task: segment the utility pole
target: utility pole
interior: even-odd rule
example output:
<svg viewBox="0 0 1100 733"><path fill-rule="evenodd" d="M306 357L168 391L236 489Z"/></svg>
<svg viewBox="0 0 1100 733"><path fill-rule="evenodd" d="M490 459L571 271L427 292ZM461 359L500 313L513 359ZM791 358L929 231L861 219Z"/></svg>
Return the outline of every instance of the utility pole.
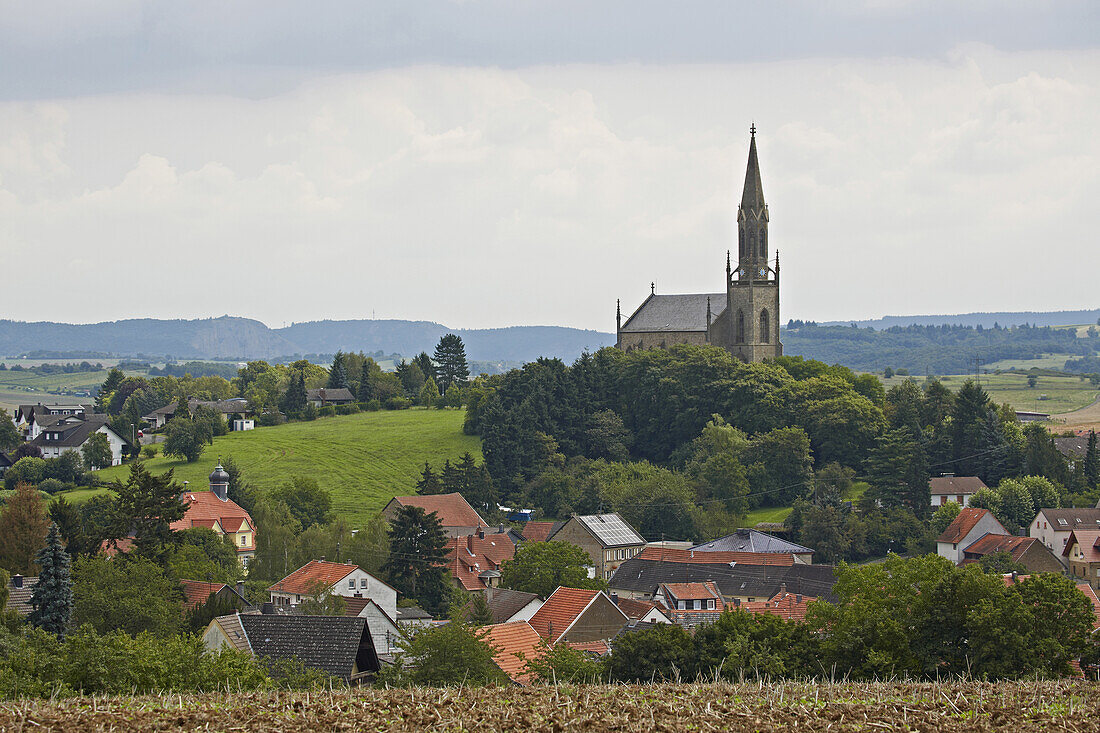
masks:
<svg viewBox="0 0 1100 733"><path fill-rule="evenodd" d="M981 383L980 374L980 368L983 362L980 356L976 356L969 361L974 365L974 370L978 386L980 387Z"/></svg>

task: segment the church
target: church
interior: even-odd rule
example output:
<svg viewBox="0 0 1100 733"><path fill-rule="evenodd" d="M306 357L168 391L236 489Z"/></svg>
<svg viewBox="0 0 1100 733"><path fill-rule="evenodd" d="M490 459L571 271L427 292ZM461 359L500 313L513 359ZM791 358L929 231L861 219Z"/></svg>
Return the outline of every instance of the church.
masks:
<svg viewBox="0 0 1100 733"><path fill-rule="evenodd" d="M679 344L711 344L725 348L743 361L754 362L783 355L779 337L779 259L777 250L773 264L769 264L768 211L764 198L755 137L754 125L750 130L749 154L742 199L737 213L738 233L738 266L732 269L730 254L727 250L725 293L658 295L652 283L650 295L624 323L620 304L617 310L617 348L624 350L664 348Z"/></svg>

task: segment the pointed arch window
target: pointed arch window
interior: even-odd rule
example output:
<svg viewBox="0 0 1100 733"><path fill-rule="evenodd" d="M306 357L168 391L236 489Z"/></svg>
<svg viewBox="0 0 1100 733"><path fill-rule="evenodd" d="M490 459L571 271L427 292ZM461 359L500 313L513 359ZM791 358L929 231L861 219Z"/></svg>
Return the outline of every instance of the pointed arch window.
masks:
<svg viewBox="0 0 1100 733"><path fill-rule="evenodd" d="M762 259L767 259L767 229L761 229L759 235L759 254Z"/></svg>
<svg viewBox="0 0 1100 733"><path fill-rule="evenodd" d="M736 332L735 337L736 343L744 343L745 339L745 320L743 311L739 310L737 317Z"/></svg>
<svg viewBox="0 0 1100 733"><path fill-rule="evenodd" d="M770 343L770 321L768 312L766 309L761 311L759 319L760 321L760 343Z"/></svg>
<svg viewBox="0 0 1100 733"><path fill-rule="evenodd" d="M739 230L739 257L743 259L745 256L746 242L746 238L744 229Z"/></svg>

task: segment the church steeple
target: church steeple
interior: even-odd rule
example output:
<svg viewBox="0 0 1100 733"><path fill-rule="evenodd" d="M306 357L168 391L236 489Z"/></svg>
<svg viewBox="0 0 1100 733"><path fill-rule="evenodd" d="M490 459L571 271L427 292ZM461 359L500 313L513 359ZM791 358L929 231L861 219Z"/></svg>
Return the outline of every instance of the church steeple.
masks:
<svg viewBox="0 0 1100 733"><path fill-rule="evenodd" d="M768 210L764 199L761 175L755 138L756 127L754 123L750 129L750 146L742 199L737 213L739 250L739 278L743 280L768 280Z"/></svg>

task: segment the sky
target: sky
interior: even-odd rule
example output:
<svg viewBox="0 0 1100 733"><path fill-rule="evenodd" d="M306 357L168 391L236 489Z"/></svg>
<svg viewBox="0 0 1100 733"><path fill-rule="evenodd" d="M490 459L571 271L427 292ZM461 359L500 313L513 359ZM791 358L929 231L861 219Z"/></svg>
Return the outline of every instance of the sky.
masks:
<svg viewBox="0 0 1100 733"><path fill-rule="evenodd" d="M125 318L255 317L273 327L309 320L377 317L435 321L461 328L548 324L613 331L616 298L628 315L650 292L720 292L747 158L749 124L755 123L773 247L782 259L782 319L828 320L910 314L1097 308L1100 265L1100 6L1093 0L849 0L704 1L352 0L157 3L135 0L0 2L0 318L82 323Z"/></svg>

